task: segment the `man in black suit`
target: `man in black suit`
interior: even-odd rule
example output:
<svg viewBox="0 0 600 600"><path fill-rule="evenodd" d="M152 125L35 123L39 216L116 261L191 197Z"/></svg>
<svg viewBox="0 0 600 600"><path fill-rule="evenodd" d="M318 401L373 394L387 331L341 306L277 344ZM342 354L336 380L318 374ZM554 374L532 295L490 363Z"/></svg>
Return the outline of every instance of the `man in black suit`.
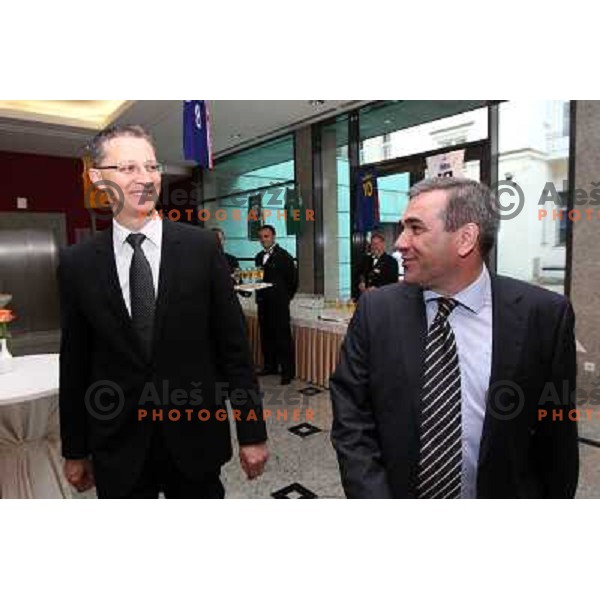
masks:
<svg viewBox="0 0 600 600"><path fill-rule="evenodd" d="M237 258L233 255L225 252L225 234L222 229L217 227L212 227L211 231L215 232L221 248L222 248L224 255L229 267L230 273L234 274L235 270L239 268L239 262Z"/></svg>
<svg viewBox="0 0 600 600"><path fill-rule="evenodd" d="M354 498L530 498L574 497L578 478L577 422L568 419L568 411L573 408L576 377L574 314L567 298L512 278L490 275L484 263L494 243L498 225L496 203L487 186L464 179L442 178L423 181L412 188L397 245L402 254L406 280L362 296L341 351L341 360L330 382L334 413L332 440L337 452L346 496ZM553 409L560 410L563 418L543 417Z"/></svg>
<svg viewBox="0 0 600 600"><path fill-rule="evenodd" d="M233 255L224 251L225 245L225 233L221 228L215 227L210 230L215 232L221 248L222 249L229 268L232 279L236 280L236 273L239 269L239 262L237 258ZM244 290L239 290L237 293L242 297L247 298L251 297L252 293Z"/></svg>
<svg viewBox="0 0 600 600"><path fill-rule="evenodd" d="M255 256L255 265L264 269L264 282L274 284L269 288L257 291L256 295L262 352L264 363L261 375L276 374L281 366L281 385L289 385L295 374L294 352L290 321L290 302L297 291L298 283L297 269L290 254L276 243L276 231L271 225L265 225L259 229L259 240L264 249Z"/></svg>
<svg viewBox="0 0 600 600"><path fill-rule="evenodd" d="M66 479L81 492L95 485L100 498L150 498L162 493L175 498L224 497L219 471L233 453L224 397L236 395L234 410L242 467L250 479L261 474L267 459L266 436L258 385L253 369L242 313L234 292L227 265L214 234L188 225L159 220L154 206L160 190L160 169L151 137L139 126L122 126L100 132L91 143L89 176L93 184L107 193L113 212L112 226L91 239L63 251L59 266L62 325L60 360L60 423Z"/></svg>
<svg viewBox="0 0 600 600"><path fill-rule="evenodd" d="M359 286L359 291L361 292L393 283L397 283L399 274L398 263L392 256L386 253L385 248L385 237L380 232L375 232L371 235L370 250L370 254L365 259L360 277Z"/></svg>

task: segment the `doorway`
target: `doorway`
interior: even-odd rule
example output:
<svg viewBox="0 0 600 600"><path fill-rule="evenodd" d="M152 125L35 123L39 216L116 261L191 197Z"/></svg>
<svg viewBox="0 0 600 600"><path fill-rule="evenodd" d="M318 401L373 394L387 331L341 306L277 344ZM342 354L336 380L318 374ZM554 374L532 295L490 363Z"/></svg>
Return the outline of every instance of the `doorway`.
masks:
<svg viewBox="0 0 600 600"><path fill-rule="evenodd" d="M408 193L412 186L428 176L426 158L452 151L464 149L464 176L490 185L491 178L491 156L489 139L479 141L450 147L375 163L361 165L361 169L372 168L376 170L380 217L380 225L377 230L384 234L387 252L392 255L395 250L394 244L400 232L399 222L403 215L408 203ZM352 286L353 296L357 298L360 266L363 262L368 236L363 233L355 232L352 236ZM358 181L361 170L353 168L353 180ZM400 263L400 274L402 274L402 268Z"/></svg>

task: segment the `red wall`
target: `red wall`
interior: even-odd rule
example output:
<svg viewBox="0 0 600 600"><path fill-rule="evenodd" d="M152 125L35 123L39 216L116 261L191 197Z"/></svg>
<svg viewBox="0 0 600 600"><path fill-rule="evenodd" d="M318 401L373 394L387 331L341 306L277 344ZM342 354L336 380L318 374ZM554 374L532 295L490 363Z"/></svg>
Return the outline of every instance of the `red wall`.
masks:
<svg viewBox="0 0 600 600"><path fill-rule="evenodd" d="M26 212L60 212L66 215L67 232L69 245L75 242L75 228L87 228L91 227L89 214L84 207L82 176L82 163L80 159L67 158L5 152L0 152L0 220L2 211L17 211L16 197L24 197L28 198L28 207Z"/></svg>

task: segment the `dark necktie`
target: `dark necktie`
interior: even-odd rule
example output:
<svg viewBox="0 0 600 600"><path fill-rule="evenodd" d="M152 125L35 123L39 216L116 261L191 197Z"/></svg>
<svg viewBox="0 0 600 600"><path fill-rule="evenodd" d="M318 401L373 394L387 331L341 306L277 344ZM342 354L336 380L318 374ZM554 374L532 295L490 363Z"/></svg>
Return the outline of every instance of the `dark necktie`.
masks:
<svg viewBox="0 0 600 600"><path fill-rule="evenodd" d="M461 493L462 446L461 441L461 381L457 349L454 333L448 321L448 317L457 304L457 300L446 298L438 298L438 312L428 331L425 353L420 433L421 442L417 486L418 498L459 498Z"/></svg>
<svg viewBox="0 0 600 600"><path fill-rule="evenodd" d="M147 359L150 357L152 344L155 304L155 297L151 267L141 247L146 237L143 233L129 234L126 241L133 247L133 255L130 267L130 293L131 315L134 328L137 333Z"/></svg>

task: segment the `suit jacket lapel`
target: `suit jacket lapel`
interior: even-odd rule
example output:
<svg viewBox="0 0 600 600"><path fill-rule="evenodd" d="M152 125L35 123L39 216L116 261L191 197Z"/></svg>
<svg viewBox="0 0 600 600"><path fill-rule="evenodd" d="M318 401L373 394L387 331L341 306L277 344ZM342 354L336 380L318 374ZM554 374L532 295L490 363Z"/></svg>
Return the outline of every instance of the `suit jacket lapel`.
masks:
<svg viewBox="0 0 600 600"><path fill-rule="evenodd" d="M500 391L506 386L503 382L513 382L517 366L521 360L520 356L524 346L523 342L526 331L526 319L521 308L522 294L511 289L509 281L497 276L491 276L492 292L492 352L491 369L488 396L495 391ZM493 415L486 409L483 428L479 459L480 464L484 461L490 448L491 428L493 424Z"/></svg>
<svg viewBox="0 0 600 600"><path fill-rule="evenodd" d="M405 369L403 378L405 382L403 386L415 411L415 423L419 428L420 402L422 387L422 376L427 328L426 312L421 289L417 286L402 284L399 288L404 297L404 302L397 303L398 335L398 342Z"/></svg>
<svg viewBox="0 0 600 600"><path fill-rule="evenodd" d="M112 226L98 234L96 246L96 251L99 256L99 269L101 278L104 284L103 287L107 295L109 305L122 326L130 325L131 321L123 296L122 291L117 272L113 244Z"/></svg>
<svg viewBox="0 0 600 600"><path fill-rule="evenodd" d="M131 319L126 306L118 276L114 254L113 239L113 229L112 226L98 234L96 245L96 252L99 258L98 265L100 280L103 284L101 287L106 298L108 305L114 314L117 320L117 326L125 335L128 340L135 348L139 348L139 343L137 337L133 328Z"/></svg>
<svg viewBox="0 0 600 600"><path fill-rule="evenodd" d="M169 302L169 298L173 293L173 289L177 283L177 270L180 263L181 241L177 234L176 227L165 218L163 225L161 256L157 297L156 304L154 327L154 346L160 338L160 337Z"/></svg>

